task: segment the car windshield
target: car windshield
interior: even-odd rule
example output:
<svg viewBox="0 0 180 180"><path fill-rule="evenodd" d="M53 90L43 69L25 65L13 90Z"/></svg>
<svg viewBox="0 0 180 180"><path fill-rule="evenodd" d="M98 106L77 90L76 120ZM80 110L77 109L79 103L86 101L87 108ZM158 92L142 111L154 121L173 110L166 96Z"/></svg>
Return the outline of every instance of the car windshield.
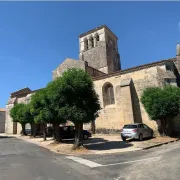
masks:
<svg viewBox="0 0 180 180"><path fill-rule="evenodd" d="M124 125L124 127L122 128L129 129L137 128L137 125Z"/></svg>

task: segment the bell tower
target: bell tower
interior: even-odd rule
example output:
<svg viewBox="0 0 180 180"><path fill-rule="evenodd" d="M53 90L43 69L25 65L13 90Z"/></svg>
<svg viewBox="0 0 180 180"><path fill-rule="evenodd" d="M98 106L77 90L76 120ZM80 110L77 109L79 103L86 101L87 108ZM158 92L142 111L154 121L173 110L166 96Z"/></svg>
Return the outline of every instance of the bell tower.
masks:
<svg viewBox="0 0 180 180"><path fill-rule="evenodd" d="M118 51L118 47L117 43L118 39L114 33L105 25L101 25L103 26L98 27L80 35L79 38L79 43L80 51L79 56L80 60L82 60L88 62L88 65L98 70L108 74L116 71L121 70L120 57Z"/></svg>

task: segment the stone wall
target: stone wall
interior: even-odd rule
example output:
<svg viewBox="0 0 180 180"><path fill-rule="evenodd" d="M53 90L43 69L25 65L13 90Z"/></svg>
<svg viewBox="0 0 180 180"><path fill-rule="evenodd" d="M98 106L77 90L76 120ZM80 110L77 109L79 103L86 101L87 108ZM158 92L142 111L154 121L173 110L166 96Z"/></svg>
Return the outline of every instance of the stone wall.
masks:
<svg viewBox="0 0 180 180"><path fill-rule="evenodd" d="M90 66L99 70L103 68L105 69L103 70L108 70L108 69L104 67L107 67L107 60L106 47L106 43L105 41L101 41L96 43L98 43L98 46L84 52L83 53L83 60L88 62L89 66ZM103 71L104 73L108 73L107 71Z"/></svg>
<svg viewBox="0 0 180 180"><path fill-rule="evenodd" d="M58 77L61 76L62 76L63 72L71 68L78 68L86 70L85 69L85 62L80 60L76 60L68 58L60 65L60 66L53 71L53 80Z"/></svg>
<svg viewBox="0 0 180 180"><path fill-rule="evenodd" d="M88 74L92 77L95 77L105 75L105 73L101 72L102 71L96 70L97 69L91 67L87 65L86 64L86 68L85 69Z"/></svg>
<svg viewBox="0 0 180 180"><path fill-rule="evenodd" d="M10 134L20 134L21 130L22 130L21 125L20 123L13 122L11 117L10 115L10 111L14 105L14 104L18 103L22 103L25 104L29 102L31 97L34 93L33 91L31 94L26 94L25 96L21 96L21 95L18 97L11 98L9 99L7 104L6 107L6 113L5 128L5 133Z"/></svg>
<svg viewBox="0 0 180 180"><path fill-rule="evenodd" d="M164 69L164 65L157 67L157 66L139 70L133 72L127 73L120 75L109 77L97 80L94 81L95 89L99 96L100 101L102 110L100 112L99 116L96 121L96 129L113 129L117 131L121 129L125 123L142 122L146 124L152 128L156 130L157 129L157 125L155 121L150 120L143 106L140 101L141 94L145 88L154 86L156 87L163 83L163 79L159 78L158 68ZM109 105L104 108L102 90L103 85L108 82L113 85L114 91L115 100L115 104ZM124 81L130 79L132 82L128 85L124 87L120 85ZM87 125L84 127L87 129L91 128Z"/></svg>

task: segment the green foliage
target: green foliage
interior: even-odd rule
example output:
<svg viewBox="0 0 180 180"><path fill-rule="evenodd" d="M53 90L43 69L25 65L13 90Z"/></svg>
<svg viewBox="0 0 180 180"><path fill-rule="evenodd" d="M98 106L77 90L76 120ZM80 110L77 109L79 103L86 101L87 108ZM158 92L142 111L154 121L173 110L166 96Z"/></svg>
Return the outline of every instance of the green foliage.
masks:
<svg viewBox="0 0 180 180"><path fill-rule="evenodd" d="M31 114L35 117L34 118L35 123L50 123L52 118L53 118L53 115L49 107L50 107L49 99L48 98L47 93L47 89L45 88L43 89L42 89L38 91L32 96L30 104L30 110Z"/></svg>
<svg viewBox="0 0 180 180"><path fill-rule="evenodd" d="M158 120L176 116L179 112L180 106L180 89L177 87L171 86L167 86L163 88L163 89L155 87L148 88L144 90L143 95L142 93L141 101L144 106L146 111L150 117L150 118L154 120Z"/></svg>
<svg viewBox="0 0 180 180"><path fill-rule="evenodd" d="M90 76L84 71L80 69L78 69L72 68L65 72L64 72L62 77L58 78L55 82L55 84L58 83L56 91L53 95L58 101L56 101L62 108L59 109L59 114L66 119L70 120L71 121L76 124L77 123L87 123L94 119L94 115L100 108L98 97L94 89L92 80Z"/></svg>
<svg viewBox="0 0 180 180"><path fill-rule="evenodd" d="M15 104L13 108L10 111L10 115L12 118L14 122L20 122L18 123L24 124L33 122L33 117L30 112L29 105L24 104L20 103L21 104Z"/></svg>

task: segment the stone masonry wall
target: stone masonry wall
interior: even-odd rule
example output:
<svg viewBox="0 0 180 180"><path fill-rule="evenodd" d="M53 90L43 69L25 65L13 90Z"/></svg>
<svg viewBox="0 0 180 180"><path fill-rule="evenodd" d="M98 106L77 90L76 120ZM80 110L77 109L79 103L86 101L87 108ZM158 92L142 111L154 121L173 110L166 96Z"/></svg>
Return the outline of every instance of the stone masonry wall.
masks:
<svg viewBox="0 0 180 180"><path fill-rule="evenodd" d="M10 115L10 111L16 102L17 103L22 103L26 104L30 100L31 96L33 93L32 93L30 94L29 94L23 97L17 98L10 98L7 105L6 106L6 113L5 128L5 133L9 134L13 134L13 128L16 128L17 132L17 134L20 134L21 130L22 130L21 125L20 123L17 123L17 127L15 126L15 122L14 124Z"/></svg>
<svg viewBox="0 0 180 180"><path fill-rule="evenodd" d="M87 65L86 68L85 68L87 73L92 77L101 76L105 74L106 73L104 73L93 68Z"/></svg>
<svg viewBox="0 0 180 180"><path fill-rule="evenodd" d="M68 58L58 67L58 68L53 71L53 80L58 77L61 76L62 76L63 72L71 68L78 68L86 70L85 69L85 62L81 60L76 60Z"/></svg>
<svg viewBox="0 0 180 180"><path fill-rule="evenodd" d="M83 57L84 61L87 61L89 65L90 66L99 70L100 69L104 68L104 69L102 70L108 70L106 69L103 67L107 67L107 62L106 47L106 43L105 41L101 41L96 43L98 43L98 46L84 52L83 53ZM106 73L108 72L102 71L105 73Z"/></svg>
<svg viewBox="0 0 180 180"><path fill-rule="evenodd" d="M125 119L129 116L126 115L130 113L131 109L129 102L129 100L125 101L126 99L131 98L130 94L128 89L123 89L120 85L123 80L128 79L132 79L132 83L133 83L131 88L132 90L132 103L134 114L134 122L142 122L154 129L157 129L157 125L155 121L150 120L143 106L140 101L140 98L142 93L145 88L155 86L159 86L162 80L158 78L157 67L151 67L151 68L139 70L134 72L124 74L94 81L95 87L96 92L98 93L102 109L100 112L99 116L96 121L96 128L99 129L112 129L116 130L116 131L121 129L125 122L127 122L131 119ZM115 104L104 107L103 100L102 89L103 85L108 82L110 82L113 86L114 88ZM91 128L86 125L85 127L86 129Z"/></svg>

